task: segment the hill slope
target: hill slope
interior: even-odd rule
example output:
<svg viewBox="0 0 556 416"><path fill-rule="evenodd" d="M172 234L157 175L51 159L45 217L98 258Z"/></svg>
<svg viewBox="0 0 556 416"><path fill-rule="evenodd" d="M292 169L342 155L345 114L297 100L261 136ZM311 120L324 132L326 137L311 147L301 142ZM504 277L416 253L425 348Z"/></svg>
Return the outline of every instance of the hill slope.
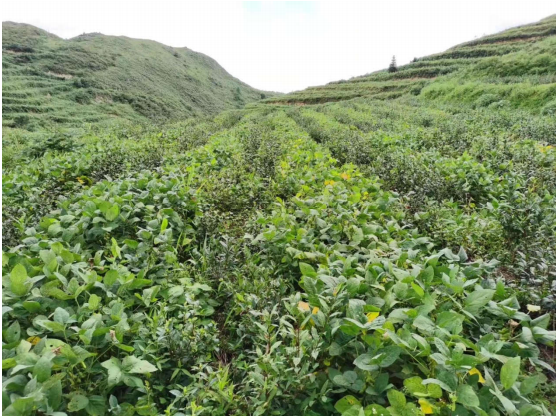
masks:
<svg viewBox="0 0 556 416"><path fill-rule="evenodd" d="M97 122L117 117L138 121L143 120L166 121L195 116L215 114L227 109L242 107L245 103L260 99L268 94L250 87L230 75L212 58L185 48L172 48L153 41L109 36L98 34L85 34L69 40L64 40L45 31L29 25L9 22L2 23L3 104L3 125L27 128L52 124L78 125L84 122Z"/></svg>
<svg viewBox="0 0 556 416"><path fill-rule="evenodd" d="M428 99L434 99L450 102L464 102L478 106L496 105L501 106L505 105L538 111L553 112L556 106L556 14L536 23L511 29L456 46L442 53L420 58L409 64L399 67L397 72L390 73L385 70L343 81L333 82L323 86L312 87L302 91L266 100L269 103L300 104L311 104L365 97L380 99L392 99L407 95L418 95Z"/></svg>

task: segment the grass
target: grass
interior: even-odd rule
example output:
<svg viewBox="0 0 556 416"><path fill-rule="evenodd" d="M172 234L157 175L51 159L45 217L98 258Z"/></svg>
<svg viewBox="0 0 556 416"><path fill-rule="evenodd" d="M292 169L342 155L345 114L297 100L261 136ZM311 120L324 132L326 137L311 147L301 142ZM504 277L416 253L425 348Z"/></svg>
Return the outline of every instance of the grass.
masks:
<svg viewBox="0 0 556 416"><path fill-rule="evenodd" d="M195 116L214 115L224 110L241 107L247 103L272 94L254 89L230 75L215 60L186 48L173 48L151 41L93 34L83 35L66 41L32 26L7 22L3 22L3 126L31 129L44 128L55 125L77 126L83 123L95 123L121 118L138 122L166 122Z"/></svg>

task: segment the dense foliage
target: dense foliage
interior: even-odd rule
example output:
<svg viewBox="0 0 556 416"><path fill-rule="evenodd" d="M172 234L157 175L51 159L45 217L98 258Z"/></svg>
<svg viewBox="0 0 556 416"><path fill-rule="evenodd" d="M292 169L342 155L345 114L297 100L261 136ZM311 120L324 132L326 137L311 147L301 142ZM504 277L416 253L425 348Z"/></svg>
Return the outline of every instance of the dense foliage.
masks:
<svg viewBox="0 0 556 416"><path fill-rule="evenodd" d="M48 415L344 415L348 416L495 415L548 416L555 414L556 206L556 120L535 107L452 102L439 96L413 94L411 80L400 98L384 101L366 97L310 106L258 105L248 109L225 112L213 119L194 119L162 128L125 123L77 130L7 131L3 138L3 363L3 414L7 416ZM312 102L328 102L326 88L320 97L314 88ZM380 80L382 86L404 81L402 77Z"/></svg>

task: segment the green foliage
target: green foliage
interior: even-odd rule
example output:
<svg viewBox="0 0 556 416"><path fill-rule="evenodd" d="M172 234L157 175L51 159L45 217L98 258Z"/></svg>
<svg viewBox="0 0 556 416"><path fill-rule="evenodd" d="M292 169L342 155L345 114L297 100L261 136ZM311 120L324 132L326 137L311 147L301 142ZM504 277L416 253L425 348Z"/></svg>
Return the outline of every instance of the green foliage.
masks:
<svg viewBox="0 0 556 416"><path fill-rule="evenodd" d="M395 56L393 56L390 64L388 68L388 72L393 73L397 72L398 70Z"/></svg>
<svg viewBox="0 0 556 416"><path fill-rule="evenodd" d="M368 87L374 98L400 96L390 101L364 98L313 106L287 107L266 104L225 112L213 119L198 118L160 127L125 122L72 129L10 130L4 136L2 298L3 414L12 416L191 415L495 415L550 416L554 408L554 327L556 259L556 180L555 121L549 112L538 114L535 107L501 103L497 95L469 93L470 99L451 104L443 94L427 98L440 84L380 74L308 91L285 100L327 101L350 97ZM31 53L59 40L25 25L26 44L8 34L6 42L14 53ZM551 20L509 32L509 37L534 44L537 34L551 31ZM499 52L500 36L455 48L456 56L481 55L473 49ZM434 57L412 63L414 71L437 71ZM74 83L82 91L93 87L85 77ZM111 60L107 55L97 62L99 72ZM164 51L175 61L186 52ZM75 42L94 42L97 35L88 35ZM451 67L464 68L459 57ZM142 104L141 96L124 98Z"/></svg>
<svg viewBox="0 0 556 416"><path fill-rule="evenodd" d="M313 110L302 109L288 114L278 109L223 115L213 122L198 121L172 126L159 135L142 129L71 138L73 145L52 149L30 163L15 164L4 176L6 202L19 201L32 213L42 201L31 199L37 188L60 178L57 166L82 155L79 171L64 173L58 201L42 216L30 217L3 256L4 413L18 415L55 412L87 414L322 414L405 414L466 412L548 413L542 377L535 384L522 365L549 371L539 349L554 342L556 334L549 330L550 315L531 316L518 299L520 292L496 277L497 261L470 259L465 250L443 249L411 224L405 196L381 189L389 183L335 160L329 152L342 153L341 140L361 150L370 143L365 133L327 117L328 113L350 117L371 133L378 125L358 117L358 108L343 113L339 105ZM465 188L453 200L489 204L497 191L490 169L465 154L459 160L441 159L437 170L450 189ZM95 169L103 157L133 154L130 166L106 179ZM153 156L152 146L165 148L154 166L145 155ZM394 108L376 106L375 111L389 111L392 125L397 125ZM23 178L34 187L13 188ZM40 162L40 180L30 174ZM433 128L438 121L429 115L426 124ZM411 112L413 118L423 121L426 114ZM91 160L87 148L103 155ZM25 161L29 154L23 149L18 157ZM526 169L539 169L530 159Z"/></svg>

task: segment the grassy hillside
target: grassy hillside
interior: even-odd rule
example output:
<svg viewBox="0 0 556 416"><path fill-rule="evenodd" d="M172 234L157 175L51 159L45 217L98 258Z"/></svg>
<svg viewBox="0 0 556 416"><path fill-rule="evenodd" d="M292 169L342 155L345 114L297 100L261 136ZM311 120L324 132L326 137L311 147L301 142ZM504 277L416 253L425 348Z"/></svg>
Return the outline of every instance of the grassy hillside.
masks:
<svg viewBox="0 0 556 416"><path fill-rule="evenodd" d="M232 77L215 60L186 48L171 48L153 41L107 36L99 34L85 34L69 40L65 40L33 26L8 22L2 22L3 107L3 126L33 129L55 125L79 126L83 123L96 123L116 118L122 118L138 122L153 121L159 122L182 119L193 116L214 115L226 109L242 107L245 103L260 99L268 94L257 90Z"/></svg>
<svg viewBox="0 0 556 416"><path fill-rule="evenodd" d="M11 134L3 142L3 416L54 415L190 415L499 416L556 416L556 120L548 105L556 96L528 93L528 88L550 91L554 75L550 38L536 39L551 28L554 18L456 47L438 62L459 66L453 73L426 79L401 78L382 72L230 111L160 127L129 122L110 126L91 125L78 135L50 132L22 140ZM458 51L519 42L535 42L490 64L489 58L464 58ZM462 85L461 98L457 99L451 85ZM334 96L343 85L347 93Z"/></svg>
<svg viewBox="0 0 556 416"><path fill-rule="evenodd" d="M409 64L399 67L397 72L380 71L345 81L340 81L266 100L270 103L311 104L338 101L360 97L380 99L394 99L402 96L413 95L436 101L451 102L465 102L475 107L498 106L507 106L526 109L547 114L554 114L556 110L556 77L556 14L533 24L519 27L459 45L439 54L418 58Z"/></svg>

